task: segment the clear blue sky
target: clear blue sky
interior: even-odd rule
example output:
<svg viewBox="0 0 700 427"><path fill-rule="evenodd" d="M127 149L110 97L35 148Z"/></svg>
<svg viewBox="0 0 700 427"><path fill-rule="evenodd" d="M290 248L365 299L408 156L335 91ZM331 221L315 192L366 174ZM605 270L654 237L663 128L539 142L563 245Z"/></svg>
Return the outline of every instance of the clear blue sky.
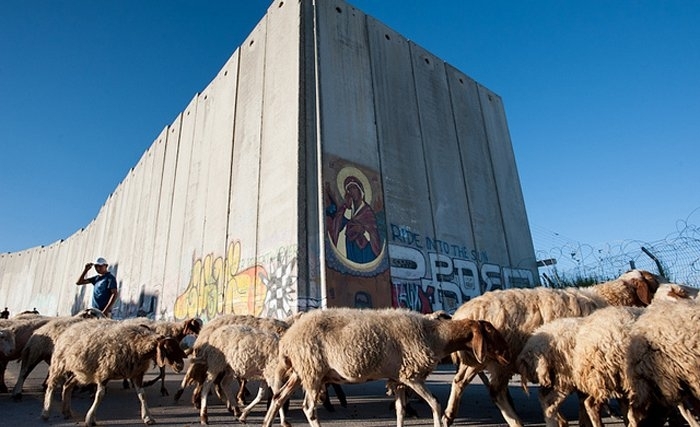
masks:
<svg viewBox="0 0 700 427"><path fill-rule="evenodd" d="M629 239L655 241L675 231L677 220L700 218L700 83L700 2L694 0L546 1L438 1L358 0L349 2L448 62L503 97L536 250L571 240L594 245ZM151 0L147 1L37 0L3 0L0 4L0 252L21 250L66 238L92 220L108 196L163 129L215 75L271 5L265 0L233 1Z"/></svg>

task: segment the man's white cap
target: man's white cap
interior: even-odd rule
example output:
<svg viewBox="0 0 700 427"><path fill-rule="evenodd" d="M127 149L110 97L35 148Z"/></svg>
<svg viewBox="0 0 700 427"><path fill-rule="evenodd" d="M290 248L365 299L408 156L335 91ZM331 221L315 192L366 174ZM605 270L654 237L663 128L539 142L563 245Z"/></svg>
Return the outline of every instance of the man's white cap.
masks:
<svg viewBox="0 0 700 427"><path fill-rule="evenodd" d="M106 259L102 257L98 257L95 261L94 264L97 265L108 265L108 263Z"/></svg>

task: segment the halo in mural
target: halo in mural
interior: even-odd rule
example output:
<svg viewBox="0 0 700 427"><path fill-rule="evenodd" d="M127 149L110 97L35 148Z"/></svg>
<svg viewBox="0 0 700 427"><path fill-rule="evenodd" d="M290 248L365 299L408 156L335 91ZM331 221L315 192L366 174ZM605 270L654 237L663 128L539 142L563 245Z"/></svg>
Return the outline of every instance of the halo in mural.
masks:
<svg viewBox="0 0 700 427"><path fill-rule="evenodd" d="M345 184L345 180L349 177L355 177L361 182L364 192L366 203L372 205L372 200L373 192L369 181L365 174L356 167L346 166L338 172L336 180L339 194L344 195L346 191Z"/></svg>

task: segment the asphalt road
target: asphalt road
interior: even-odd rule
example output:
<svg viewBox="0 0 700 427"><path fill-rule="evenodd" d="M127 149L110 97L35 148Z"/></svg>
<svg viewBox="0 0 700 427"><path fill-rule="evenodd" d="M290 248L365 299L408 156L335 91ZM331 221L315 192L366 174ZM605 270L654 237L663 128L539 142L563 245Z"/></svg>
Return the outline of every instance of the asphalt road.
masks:
<svg viewBox="0 0 700 427"><path fill-rule="evenodd" d="M47 373L47 365L42 363L34 370L25 384L22 402L13 402L8 394L0 395L0 426L49 426L72 427L83 424L84 417L94 398L89 392L82 393L74 392L72 403L75 418L66 421L60 413L60 392L56 392L51 416L47 422L40 419L44 395L41 385ZM396 426L396 421L392 398L385 395L384 382L371 382L359 385L343 385L348 399L348 408L341 407L331 391L331 398L335 405L335 412L330 412L319 405L317 411L319 420L323 426L362 426L371 427ZM158 425L177 427L199 425L199 416L197 411L190 403L192 388L186 390L178 404L173 403L173 396L184 374L175 374L170 371L166 375L166 386L170 392L170 396L161 396L158 384L146 389L148 404ZM133 389L124 390L120 381L112 381L108 385L105 397L97 411L97 419L100 426L143 426L138 399ZM501 426L505 425L500 413L490 399L486 388L477 380L468 386L462 399L459 416L455 421L454 426ZM529 395L524 394L517 378L511 382L511 392L518 412L527 426L544 426L543 419L535 388L531 387ZM427 385L444 407L449 395L450 383L454 373L454 367L450 365L440 365L433 375L429 377ZM209 398L209 425L233 426L242 425L229 414L220 400L215 395ZM406 418L405 426L432 426L431 409L422 401L411 398L411 403L419 413L419 418ZM299 391L292 400L288 419L294 425L308 425L301 408L301 395ZM563 412L573 427L577 425L577 399L572 396L564 403ZM5 377L8 388L14 387L20 363L10 362ZM260 425L265 413L265 405L261 403L253 410L248 420L249 425ZM608 417L604 419L606 426L624 426L620 420ZM146 375L147 380L158 374L155 369Z"/></svg>

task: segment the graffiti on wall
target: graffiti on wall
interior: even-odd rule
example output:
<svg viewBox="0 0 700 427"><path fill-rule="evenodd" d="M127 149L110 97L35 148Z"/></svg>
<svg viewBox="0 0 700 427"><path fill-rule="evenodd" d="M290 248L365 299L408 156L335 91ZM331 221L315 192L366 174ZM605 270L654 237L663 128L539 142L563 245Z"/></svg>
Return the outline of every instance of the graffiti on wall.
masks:
<svg viewBox="0 0 700 427"><path fill-rule="evenodd" d="M192 317L199 317L205 320L210 319L222 314L247 314L269 316L283 318L292 314L291 304L289 298L296 285L296 259L295 252L283 249L267 264L253 261L246 265L241 259L241 244L237 241L229 244L226 255L216 257L213 253L195 260L192 265L189 282L184 292L177 297L174 304L174 318L180 320Z"/></svg>
<svg viewBox="0 0 700 427"><path fill-rule="evenodd" d="M468 249L463 246L422 236L404 227L391 224L392 242L389 246L391 260L392 304L396 307L404 307L426 313L441 310L452 313L463 303L487 291L515 287L533 287L535 282L531 270L505 267L488 262L488 253Z"/></svg>
<svg viewBox="0 0 700 427"><path fill-rule="evenodd" d="M380 191L375 191L372 184L378 185L378 174L364 171L357 166L345 164L337 167L335 162L330 162L330 169L335 175L335 189L328 180L324 184L324 200L327 258L326 262L329 267L341 273L355 276L372 277L388 269L386 253L387 247L386 238L386 228L383 211L383 203Z"/></svg>

